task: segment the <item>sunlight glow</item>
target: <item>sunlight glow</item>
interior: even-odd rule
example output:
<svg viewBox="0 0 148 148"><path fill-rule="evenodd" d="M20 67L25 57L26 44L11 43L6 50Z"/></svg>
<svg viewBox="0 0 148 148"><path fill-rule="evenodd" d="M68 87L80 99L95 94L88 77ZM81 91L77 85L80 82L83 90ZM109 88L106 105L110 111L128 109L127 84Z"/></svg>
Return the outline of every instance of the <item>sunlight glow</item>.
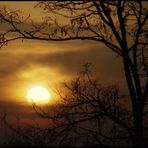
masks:
<svg viewBox="0 0 148 148"><path fill-rule="evenodd" d="M51 95L47 89L41 86L35 86L30 89L29 90L27 93L27 98L28 102L38 104L47 104L51 98Z"/></svg>

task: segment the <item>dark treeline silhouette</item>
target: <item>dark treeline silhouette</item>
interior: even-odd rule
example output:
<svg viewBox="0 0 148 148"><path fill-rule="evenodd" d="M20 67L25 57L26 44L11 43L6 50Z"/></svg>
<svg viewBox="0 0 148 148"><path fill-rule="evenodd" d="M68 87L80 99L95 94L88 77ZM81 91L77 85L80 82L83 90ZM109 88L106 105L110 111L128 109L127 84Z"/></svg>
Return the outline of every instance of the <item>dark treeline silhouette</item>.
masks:
<svg viewBox="0 0 148 148"><path fill-rule="evenodd" d="M20 125L18 129L18 125L12 125L5 116L3 120L8 127L15 133L21 137L21 140L17 135L15 140L9 141L7 145L17 145L25 143L31 146L35 145L40 146L83 146L112 147L132 146L131 140L132 136L131 134L132 130L132 113L129 105L124 102L128 99L126 95L121 95L119 89L116 85L112 85L104 86L97 81L92 74L90 70L90 63L85 63L82 70L70 83L64 83L65 93L62 93L60 89L56 89L57 94L60 96L60 103L52 107L49 111L44 108L39 106L34 103L33 108L35 112L39 118L47 119L46 123L49 122L49 127L41 127L39 123L31 126L24 126L24 129L20 122ZM131 125L131 127L127 127L126 124Z"/></svg>
<svg viewBox="0 0 148 148"><path fill-rule="evenodd" d="M131 120L122 119L122 114L119 118L117 114L122 112L108 111L109 102L106 107L102 102L97 102L97 113L100 108L111 121L121 127L126 131L123 135L131 141L133 147L145 147L145 124L147 116L148 80L148 62L147 35L148 19L147 2L141 1L64 1L66 2L58 1L51 1L49 2L40 2L34 7L39 7L45 11L47 15L42 23L36 23L31 20L29 15L27 18L22 18L19 11L11 11L5 8L0 10L0 21L8 26L5 31L1 33L0 40L0 45L2 47L12 41L17 40L25 40L23 39L34 40L56 41L81 40L90 40L103 43L109 49L121 58L122 60L125 77L130 96L128 100L129 101L131 112ZM68 20L67 23L61 23L56 19L52 18L50 14L55 14L55 16L59 16ZM106 92L106 100L116 90L114 87L108 89L112 92ZM73 95L76 97L80 96L79 91L81 92L79 88L79 80L77 80L76 87L78 87L78 93L75 87L75 89L77 96ZM101 133L103 132L98 129L97 133ZM73 130L75 124L71 123ZM71 121L68 114L67 120ZM113 131L116 132L116 125ZM89 111L85 116L89 116ZM129 118L129 113L125 118ZM87 118L91 121L91 116ZM125 115L126 113L126 109L124 109ZM101 124L101 120L97 124ZM94 95L91 99L96 97ZM118 100L117 98L112 100ZM96 116L102 116L97 114ZM109 140L112 137L108 137ZM94 123L97 123L95 120ZM81 116L80 112L79 116Z"/></svg>

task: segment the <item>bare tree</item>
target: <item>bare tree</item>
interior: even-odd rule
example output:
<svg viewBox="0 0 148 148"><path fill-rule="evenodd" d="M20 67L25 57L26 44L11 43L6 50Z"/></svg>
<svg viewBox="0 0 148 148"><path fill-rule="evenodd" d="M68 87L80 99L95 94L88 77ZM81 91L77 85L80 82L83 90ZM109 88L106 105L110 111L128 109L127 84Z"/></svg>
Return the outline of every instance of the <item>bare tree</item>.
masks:
<svg viewBox="0 0 148 148"><path fill-rule="evenodd" d="M118 55L122 59L124 68L124 72L130 96L131 106L132 110L133 122L133 131L131 134L133 146L137 146L142 147L144 139L143 133L144 116L147 112L146 107L148 95L148 61L147 36L148 18L147 3L140 1L134 2L136 1L65 1L67 2L59 1L51 1L47 2L40 2L34 7L40 7L49 14L44 19L44 23L38 24L32 21L29 16L24 19L20 16L20 11L9 11L5 8L0 10L0 17L1 23L4 23L8 25L8 29L1 33L0 40L1 47L8 44L11 41L22 39L29 39L40 40L53 41L82 40L91 40L104 43L109 49ZM55 19L51 18L50 13L60 16L70 21L66 24L61 24ZM130 126L125 121L115 120L116 123L120 122L121 125L128 130ZM29 28L25 26L29 24Z"/></svg>
<svg viewBox="0 0 148 148"><path fill-rule="evenodd" d="M64 88L66 88L66 93L61 93L61 90L57 89L56 90L62 101L57 105L52 107L49 112L43 108L40 107L34 103L33 108L38 117L45 119L50 123L50 127L46 128L40 127L40 124L36 124L30 127L24 128L16 128L16 126L12 126L4 116L3 120L7 126L17 134L23 139L31 144L35 144L41 146L73 146L88 145L92 146L95 145L104 147L123 146L131 146L132 130L132 116L131 112L130 107L124 104L124 102L127 98L124 96L120 95L119 89L116 85L104 86L102 85L95 79L90 71L90 63L85 63L83 70L79 73L75 79L68 83L64 83Z"/></svg>

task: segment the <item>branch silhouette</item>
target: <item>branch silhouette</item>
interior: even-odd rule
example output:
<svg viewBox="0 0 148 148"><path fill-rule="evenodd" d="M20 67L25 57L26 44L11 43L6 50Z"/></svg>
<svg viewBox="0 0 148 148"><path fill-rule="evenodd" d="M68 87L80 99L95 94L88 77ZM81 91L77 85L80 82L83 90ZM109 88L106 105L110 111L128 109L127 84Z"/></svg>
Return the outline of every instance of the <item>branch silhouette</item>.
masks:
<svg viewBox="0 0 148 148"><path fill-rule="evenodd" d="M17 40L23 40L27 39L32 40L58 41L79 40L90 40L103 43L106 47L119 56L122 60L123 65L123 69L130 97L128 101L131 102L132 116L132 124L133 128L129 130L129 125L124 122L119 117L117 118L105 105L104 111L102 110L110 119L114 121L118 124L126 129L130 135L130 138L134 147L141 147L145 146L144 133L144 123L146 119L144 115L147 110L148 88L148 53L147 46L148 40L147 36L148 18L147 4L143 1L93 1L58 1L60 2L52 1L48 2L40 2L35 6L40 8L47 13L42 23L35 23L29 16L26 18L21 18L21 11L11 11L6 8L0 9L0 22L10 26L0 34L0 48L12 41ZM60 23L60 19L52 18L50 14L54 14L56 17L60 17L66 20L68 20L67 23ZM85 100L86 102L93 107L96 102L88 101L86 97ZM81 105L84 103L84 99L81 103L76 105ZM75 93L80 95L75 88ZM86 96L80 96L85 98Z"/></svg>

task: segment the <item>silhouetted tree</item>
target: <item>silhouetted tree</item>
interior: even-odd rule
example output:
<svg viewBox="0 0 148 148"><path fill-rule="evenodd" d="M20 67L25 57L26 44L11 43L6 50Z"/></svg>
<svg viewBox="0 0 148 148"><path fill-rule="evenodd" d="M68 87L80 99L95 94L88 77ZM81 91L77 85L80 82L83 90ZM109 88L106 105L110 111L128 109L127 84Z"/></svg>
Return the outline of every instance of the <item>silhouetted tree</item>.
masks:
<svg viewBox="0 0 148 148"><path fill-rule="evenodd" d="M77 77L69 83L64 83L66 90L64 94L57 90L62 102L56 107L54 109L54 113L47 113L39 107L35 105L34 106L35 111L40 117L47 118L52 121L55 128L51 127L50 130L56 132L58 141L60 145L63 144L67 145L68 142L72 146L79 144L79 142L85 141L84 146L88 145L92 146L93 145L105 147L121 146L127 146L131 145L132 131L132 116L130 108L123 103L126 99L124 95L120 95L119 89L116 85L104 86L102 85L95 79L90 71L90 64L86 63L83 70L79 73Z"/></svg>
<svg viewBox="0 0 148 148"><path fill-rule="evenodd" d="M143 125L146 113L146 107L148 95L148 61L147 36L148 18L147 3L140 1L109 1L101 0L99 1L58 1L40 2L34 7L40 7L47 12L47 16L44 19L44 23L36 23L30 20L30 15L26 19L22 18L19 11L10 11L5 8L0 10L0 19L1 23L8 25L8 29L1 32L0 41L1 46L6 45L11 41L22 39L29 39L40 40L53 41L82 40L91 40L104 43L107 47L122 58L124 68L124 72L130 96L131 106L132 110L133 122L132 134L130 126L127 122L118 120L119 119L113 121L125 128L129 131L133 146L137 146L142 147L144 142L143 129L144 131ZM51 13L64 18L68 20L66 24L64 22L60 23L57 19L51 18ZM29 23L29 27L27 26Z"/></svg>
<svg viewBox="0 0 148 148"><path fill-rule="evenodd" d="M33 108L38 117L45 119L49 122L50 126L46 128L40 126L40 124L36 124L32 126L22 127L21 122L18 130L17 126L13 125L4 117L3 121L4 121L7 126L18 135L22 138L20 142L16 139L20 144L23 143L23 139L33 145L44 146L78 146L82 145L87 146L100 146L104 147L109 146L127 146L131 145L132 131L132 116L131 112L130 107L124 104L124 102L127 98L124 96L120 95L119 89L116 85L104 86L102 85L95 79L90 70L90 64L86 62L82 71L77 75L75 79L68 83L64 83L65 92L63 94L58 88L56 91L60 97L60 103L54 106L50 107L50 111L49 111L33 103ZM14 138L14 143L16 143L15 140Z"/></svg>

